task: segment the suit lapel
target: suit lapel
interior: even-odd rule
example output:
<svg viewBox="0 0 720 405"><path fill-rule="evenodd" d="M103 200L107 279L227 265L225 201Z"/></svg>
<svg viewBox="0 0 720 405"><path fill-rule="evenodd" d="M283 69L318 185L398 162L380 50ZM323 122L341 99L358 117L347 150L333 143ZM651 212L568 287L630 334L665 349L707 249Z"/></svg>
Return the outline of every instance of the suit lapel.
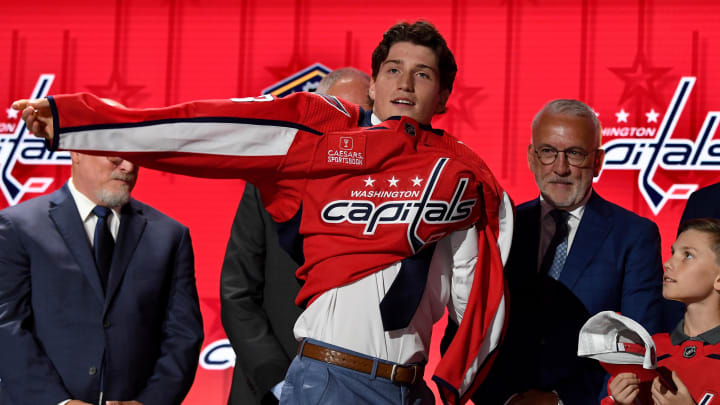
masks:
<svg viewBox="0 0 720 405"><path fill-rule="evenodd" d="M105 311L106 311L122 280L135 250L146 226L147 220L143 215L141 210L136 201L132 200L124 206L121 212L121 220L116 242L108 283L107 292L107 299L105 305Z"/></svg>
<svg viewBox="0 0 720 405"><path fill-rule="evenodd" d="M67 186L67 184L53 194L49 211L49 215L67 246L69 250L88 280L93 290L102 303L104 300L104 295L90 244L87 239L86 232L83 226L82 221L79 217L78 210Z"/></svg>
<svg viewBox="0 0 720 405"><path fill-rule="evenodd" d="M513 278L520 280L527 280L528 275L532 275L533 280L538 268L537 260L540 232L540 209L539 198L526 203L517 208L517 213L516 228L514 232L512 250L507 268L509 270L507 276Z"/></svg>
<svg viewBox="0 0 720 405"><path fill-rule="evenodd" d="M560 276L560 280L572 290L582 274L587 268L589 264L599 252L598 246L601 246L608 235L611 229L613 222L611 211L607 207L606 202L593 191L591 196L587 204L570 250L563 270Z"/></svg>
<svg viewBox="0 0 720 405"><path fill-rule="evenodd" d="M540 200L535 198L522 212L518 212L518 223L527 224L520 233L521 242L519 246L523 246L530 249L523 254L529 255L524 260L528 265L526 270L533 274L537 273L538 265L538 251L539 247L541 222L540 219L541 213Z"/></svg>

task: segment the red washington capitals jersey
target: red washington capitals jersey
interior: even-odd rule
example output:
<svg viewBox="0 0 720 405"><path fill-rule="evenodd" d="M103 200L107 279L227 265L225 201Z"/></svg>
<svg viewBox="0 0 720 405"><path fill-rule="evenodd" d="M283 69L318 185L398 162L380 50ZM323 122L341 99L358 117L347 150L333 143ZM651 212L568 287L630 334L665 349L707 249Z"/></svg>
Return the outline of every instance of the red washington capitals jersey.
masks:
<svg viewBox="0 0 720 405"><path fill-rule="evenodd" d="M437 367L435 378L447 400L454 404L468 398L487 371L504 322L504 289L501 254L497 245L501 212L506 196L483 161L456 138L406 117L393 118L373 126L360 108L329 96L300 93L281 99L266 97L192 102L161 109L136 110L111 107L90 94L50 97L55 127L54 148L107 155L119 155L142 166L193 176L216 178L242 178L258 186L269 213L280 223L297 222L304 260L296 275L305 282L296 302L306 304L325 291L357 280L412 255L453 231L477 225L479 257L468 305L455 340ZM505 209L504 215L512 216L512 209Z"/></svg>
<svg viewBox="0 0 720 405"><path fill-rule="evenodd" d="M663 333L652 336L656 347L658 366L663 366L676 372L688 389L698 405L720 404L720 344L710 345L696 340L686 340L680 344L673 346L669 333Z"/></svg>
<svg viewBox="0 0 720 405"><path fill-rule="evenodd" d="M720 343L712 345L696 340L686 340L676 346L672 344L670 333L661 333L652 336L656 347L657 363L658 367L665 366L668 370L675 371L688 389L692 397L698 405L715 405L720 404ZM616 403L608 397L602 400L603 405ZM652 402L648 393L648 403Z"/></svg>

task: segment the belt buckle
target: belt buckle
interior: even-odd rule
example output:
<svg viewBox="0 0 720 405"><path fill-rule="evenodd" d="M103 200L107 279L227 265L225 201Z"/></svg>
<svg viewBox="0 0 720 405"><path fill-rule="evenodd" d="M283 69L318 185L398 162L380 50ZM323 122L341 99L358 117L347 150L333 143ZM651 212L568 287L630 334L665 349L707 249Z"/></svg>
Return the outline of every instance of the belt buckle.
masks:
<svg viewBox="0 0 720 405"><path fill-rule="evenodd" d="M392 367L390 378L390 382L395 383L395 379L397 372L397 365L395 362Z"/></svg>

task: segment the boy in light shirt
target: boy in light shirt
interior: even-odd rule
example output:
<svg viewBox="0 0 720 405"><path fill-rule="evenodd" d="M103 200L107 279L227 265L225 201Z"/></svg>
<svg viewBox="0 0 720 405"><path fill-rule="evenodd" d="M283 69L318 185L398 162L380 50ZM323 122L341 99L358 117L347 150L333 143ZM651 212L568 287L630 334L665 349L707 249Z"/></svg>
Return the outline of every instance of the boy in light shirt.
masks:
<svg viewBox="0 0 720 405"><path fill-rule="evenodd" d="M686 307L684 318L671 333L661 333L653 336L657 351L658 366L665 366L672 371L672 379L678 390L672 391L656 376L651 385L652 400L656 404L693 404L708 405L720 402L720 220L705 218L687 221L681 225L677 239L672 247L672 256L665 264L665 273L663 283L663 297L684 303ZM608 383L611 396L603 399L603 404L633 404L640 391L640 380L634 373L620 373Z"/></svg>

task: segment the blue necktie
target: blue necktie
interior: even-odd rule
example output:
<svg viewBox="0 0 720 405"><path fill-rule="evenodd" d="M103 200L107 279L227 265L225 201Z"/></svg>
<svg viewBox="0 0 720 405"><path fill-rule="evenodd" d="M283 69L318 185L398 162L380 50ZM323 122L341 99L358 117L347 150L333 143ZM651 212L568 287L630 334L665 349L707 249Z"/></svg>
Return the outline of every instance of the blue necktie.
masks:
<svg viewBox="0 0 720 405"><path fill-rule="evenodd" d="M568 241L568 235L569 231L567 222L569 215L568 211L554 209L550 213L555 222L556 229L550 244L544 256L541 268L541 273L546 274L557 280L562 272L567 257Z"/></svg>
<svg viewBox="0 0 720 405"><path fill-rule="evenodd" d="M94 234L94 251L95 259L103 290L106 288L111 265L113 252L115 243L110 230L109 223L111 212L110 208L99 206L93 207L93 212L97 217L97 221Z"/></svg>
<svg viewBox="0 0 720 405"><path fill-rule="evenodd" d="M380 311L384 329L386 331L406 328L409 324L417 309L425 289L430 264L436 245L432 243L413 256L402 260L400 269L396 277L380 303Z"/></svg>

